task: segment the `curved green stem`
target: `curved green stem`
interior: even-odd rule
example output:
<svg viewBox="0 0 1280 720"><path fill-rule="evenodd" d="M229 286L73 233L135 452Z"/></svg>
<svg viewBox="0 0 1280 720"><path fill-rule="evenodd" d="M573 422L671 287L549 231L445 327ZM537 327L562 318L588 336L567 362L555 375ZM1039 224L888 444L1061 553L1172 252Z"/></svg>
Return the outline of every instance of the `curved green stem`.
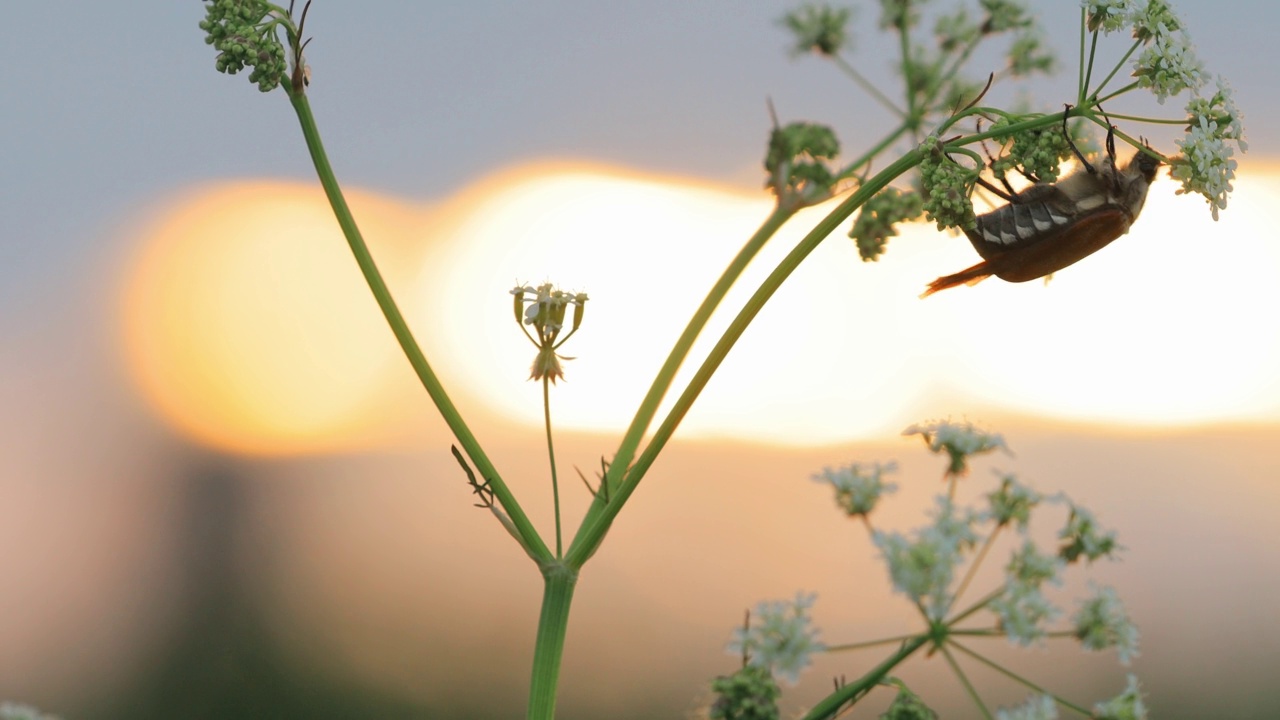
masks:
<svg viewBox="0 0 1280 720"><path fill-rule="evenodd" d="M475 464L483 480L487 482L523 539L526 546L543 559L551 559L550 552L474 436L431 368L394 300L357 226L326 155L306 94L289 91L289 97L297 115L314 165L332 209L368 286L407 359L442 416L467 454Z"/></svg>
<svg viewBox="0 0 1280 720"><path fill-rule="evenodd" d="M601 483L601 487L571 542L565 561L572 567L580 567L600 543L610 521L626 499L616 497L613 490L622 483L636 452L680 366L690 351L695 340L733 284L762 247L796 211L776 205L774 210L733 259L704 299L673 347L650 387L628 428ZM599 519L610 508L615 508L602 523Z"/></svg>
<svg viewBox="0 0 1280 720"><path fill-rule="evenodd" d="M607 504L595 502L580 527L565 559L576 568L595 551L613 519L670 438L714 372L763 306L807 256L861 205L895 178L919 164L922 151L913 149L861 186L813 228L767 277L738 314L710 352L632 467L626 468L616 461L608 474L613 476L615 469L625 470L625 478ZM767 230L768 220L757 235Z"/></svg>
<svg viewBox="0 0 1280 720"><path fill-rule="evenodd" d="M895 653L876 666L862 677L841 687L818 703L805 715L803 720L824 720L835 718L837 714L849 701L860 697L874 686L892 670L930 641L930 634L924 634L915 637L906 643Z"/></svg>

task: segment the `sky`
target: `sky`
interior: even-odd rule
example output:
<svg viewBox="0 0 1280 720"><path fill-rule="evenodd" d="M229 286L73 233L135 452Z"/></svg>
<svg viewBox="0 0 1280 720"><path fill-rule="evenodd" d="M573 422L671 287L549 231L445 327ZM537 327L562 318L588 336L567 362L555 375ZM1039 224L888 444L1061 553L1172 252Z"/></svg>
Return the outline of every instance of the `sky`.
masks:
<svg viewBox="0 0 1280 720"><path fill-rule="evenodd" d="M21 598L0 616L0 699L27 699L75 717L103 717L166 683L152 665L175 647L221 575L179 569L217 567L243 586L292 666L421 705L415 682L436 691L473 682L432 648L495 648L532 627L506 619L536 612L535 577L490 525L456 519L441 508L468 502L459 481L448 491L421 487L421 477L456 479L444 435L394 355L356 355L335 377L323 362L273 369L269 359L228 352L240 365L208 365L209 376L252 392L213 391L166 405L129 339L197 289L214 309L245 301L239 315L180 316L177 321L232 334L195 333L160 349L210 359L235 332L275 333L331 359L343 348L390 346L349 277L337 235L298 269L280 258L214 267L226 254L139 270L185 237L228 252L268 241L256 236L202 239L191 227L214 227L227 205L200 206L238 188L310 211L315 177L287 100L214 72L196 3L19 3L5 12L13 32L0 49L0 382L4 456L0 565ZM1243 619L1214 638L1217 649L1249 645L1230 687L1265 694L1252 669L1280 660L1280 635L1243 629L1275 595L1280 553L1266 520L1276 463L1265 458L1280 410L1276 330L1258 317L1278 265L1266 220L1280 189L1275 81L1280 5L1260 2L1176 2L1210 71L1230 79L1246 118L1249 152L1241 161L1241 192L1216 227L1199 201L1155 191L1143 219L1168 237L1132 236L1042 288L988 283L928 305L914 298L922 283L972 262L968 244L921 227L908 231L879 268L863 268L842 238L780 296L776 318L744 343L689 422L689 442L673 449L666 483L641 496L583 599L565 676L636 672L623 652L596 653L618 607L669 632L625 634L637 656L697 655L696 671L723 672L720 637L756 599L790 596L822 562L795 557L845 530L804 519L828 498L794 499L768 471L791 473L801 486L812 469L872 452L913 458L913 478L934 477L919 447L895 444L890 428L933 415L970 416L1007 433L1019 468L1092 499L1133 537L1122 580L1153 628L1139 670L1159 677L1159 706L1193 707L1175 688L1191 671L1171 658L1207 641L1184 614L1225 611ZM373 240L424 327L429 350L484 325L477 347L440 359L529 494L540 492L536 387L522 382L529 355L503 313L488 321L484 295L558 271L599 297L598 340L586 339L561 396L567 457L589 469L625 422L591 400L623 407L640 391L619 379L655 366L666 341L661 329L686 317L717 257L727 257L768 207L759 164L772 102L781 118L831 122L851 153L892 119L835 70L811 57L791 59L778 21L788 2L693 3L315 3L308 24L313 108L338 175L382 234ZM626 252L513 238L518 229L482 225L532 196L531 178L575 176L594 182L593 208L610 208L586 236L637 232ZM862 5L854 38L856 66L884 88L895 84L870 2ZM419 620L411 605L464 613L468 601L503 621L476 636ZM510 599L497 599L471 563L434 552L464 537L493 574L524 572ZM1041 3L1040 11L1065 61L1075 49L1075 3ZM734 481L752 489L726 506L739 515L709 541L698 510L737 493ZM615 707L568 679L565 702L584 717ZM768 572L735 555L734 537L781 536L778 544L751 543ZM245 292L258 270L302 301ZM1050 105L1071 94L1069 72L1033 88ZM507 381L467 373L495 356L514 369ZM428 243L421 236L475 238L488 254ZM304 397L327 401L282 419L261 414ZM249 431L210 441L222 409ZM967 317L983 318L984 342L958 342ZM664 229L697 226L707 254ZM835 419L817 414L814 395L853 410ZM617 703L638 702L647 686L616 684ZM864 542L849 571L879 573ZM821 591L849 601L862 591L832 580ZM452 314L432 316L432 294L445 286ZM695 599L653 589L654 578L691 588ZM278 427L306 415L318 430L294 435ZM524 644L501 669L524 680ZM845 629L873 630L888 601ZM673 297L653 313L621 298ZM875 307L892 308L874 319L832 307ZM763 426L737 421L763 412L787 421ZM512 706L490 698L472 708L499 715ZM675 492L689 478L706 479L691 498ZM660 554L639 531L661 527ZM659 679L688 683L688 663ZM537 222L564 229L572 218L546 215ZM198 518L230 518L230 527L203 527ZM830 312L835 331L807 319ZM343 596L344 582L376 591ZM700 201L668 217L678 198ZM823 348L833 334L855 348ZM845 383L850 368L875 382ZM660 558L691 555L671 569Z"/></svg>

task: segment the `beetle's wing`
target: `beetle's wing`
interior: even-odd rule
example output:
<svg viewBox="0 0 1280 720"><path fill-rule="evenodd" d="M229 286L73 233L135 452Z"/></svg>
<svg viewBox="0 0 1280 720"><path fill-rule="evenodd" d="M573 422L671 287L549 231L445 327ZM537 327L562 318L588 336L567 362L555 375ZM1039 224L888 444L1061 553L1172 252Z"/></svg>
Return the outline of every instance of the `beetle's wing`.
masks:
<svg viewBox="0 0 1280 720"><path fill-rule="evenodd" d="M990 273L1009 282L1023 282L1039 278L1067 267L1095 252L1127 232L1132 219L1124 209L1114 205L1107 205L1091 212L1078 219L1068 227L1056 230L1043 239L1003 253L989 259Z"/></svg>
<svg viewBox="0 0 1280 720"><path fill-rule="evenodd" d="M1077 207L1070 197L1054 184L1037 184L1026 189L1011 202L976 218L974 227L965 231L976 251L986 260L1020 247L1051 240L1073 224L1079 215Z"/></svg>

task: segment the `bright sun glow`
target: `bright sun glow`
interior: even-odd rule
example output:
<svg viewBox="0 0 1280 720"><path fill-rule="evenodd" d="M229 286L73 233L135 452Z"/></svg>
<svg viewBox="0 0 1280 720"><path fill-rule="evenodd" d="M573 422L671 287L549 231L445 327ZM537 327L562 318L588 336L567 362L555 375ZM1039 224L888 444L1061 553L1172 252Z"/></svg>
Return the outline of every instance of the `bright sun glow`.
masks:
<svg viewBox="0 0 1280 720"><path fill-rule="evenodd" d="M682 436L816 444L889 433L923 417L1005 410L1049 418L1156 426L1280 418L1280 339L1260 310L1280 306L1280 252L1270 238L1269 211L1280 203L1280 175L1244 176L1219 224L1196 199L1175 197L1169 180L1158 181L1133 233L1057 276L1051 283L1008 284L993 280L919 300L926 282L977 262L967 242L922 225L908 227L879 264L861 263L850 240L834 235L792 277L734 350L682 426ZM550 282L591 295L583 329L565 346L567 380L551 393L556 424L561 430L620 431L704 291L770 209L765 195L596 167L543 164L502 172L433 207L356 193L351 201L388 281L440 375L489 412L528 426L541 423L540 389L526 379L534 352L513 320L508 290L518 283ZM383 445L404 436L404 417L429 402L411 379L318 189L293 184L248 182L194 191L173 201L146 231L125 287L124 338L130 364L145 395L175 425L202 442L233 451L261 453L332 451ZM821 215L818 209L793 221L754 264L705 337L716 337L764 274ZM683 370L687 378L711 343L707 339Z"/></svg>

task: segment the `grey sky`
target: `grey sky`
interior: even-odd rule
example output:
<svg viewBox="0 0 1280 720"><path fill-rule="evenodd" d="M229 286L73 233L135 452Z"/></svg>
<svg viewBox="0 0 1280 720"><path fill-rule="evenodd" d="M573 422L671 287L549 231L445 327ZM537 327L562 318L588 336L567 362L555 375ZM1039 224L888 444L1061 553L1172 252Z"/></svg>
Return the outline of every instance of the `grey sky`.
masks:
<svg viewBox="0 0 1280 720"><path fill-rule="evenodd" d="M442 196L503 165L534 157L567 156L752 184L768 126L764 100L771 96L784 119L814 119L834 124L851 152L858 148L857 133L888 119L833 68L810 57L793 62L785 54L787 39L775 20L794 4L780 1L630 2L319 2L312 7L310 61L317 78L310 97L335 165L343 182L423 199ZM0 209L5 235L0 247L0 322L7 324L66 282L79 283L119 252L118 224L165 193L202 180L250 176L313 178L294 118L282 93L262 96L243 79L218 75L196 24L203 15L197 2L13 3L5 9L9 32L0 52ZM1280 4L1260 2L1182 2L1177 3L1210 70L1230 78L1246 116L1252 159L1275 155L1280 145L1267 120L1277 109L1274 69L1280 64ZM878 3L861 3L854 60L865 73L892 89L888 64L876 56L887 47L874 31ZM1049 29L1075 27L1076 2L1039 2ZM1071 80L1064 76L1036 90L1045 101L1067 94ZM1072 63L1076 37L1074 29L1054 38L1064 60Z"/></svg>

